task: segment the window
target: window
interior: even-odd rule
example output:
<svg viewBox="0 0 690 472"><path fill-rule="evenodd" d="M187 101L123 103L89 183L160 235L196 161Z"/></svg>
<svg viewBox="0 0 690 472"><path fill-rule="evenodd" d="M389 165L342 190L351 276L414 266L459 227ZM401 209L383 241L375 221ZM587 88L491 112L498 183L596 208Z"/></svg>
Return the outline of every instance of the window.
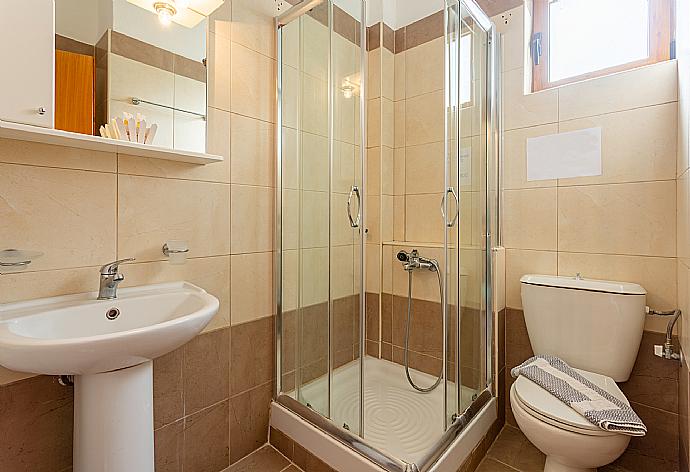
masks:
<svg viewBox="0 0 690 472"><path fill-rule="evenodd" d="M536 91L670 59L671 55L671 25L674 0L534 0L531 54L533 61L533 90Z"/></svg>

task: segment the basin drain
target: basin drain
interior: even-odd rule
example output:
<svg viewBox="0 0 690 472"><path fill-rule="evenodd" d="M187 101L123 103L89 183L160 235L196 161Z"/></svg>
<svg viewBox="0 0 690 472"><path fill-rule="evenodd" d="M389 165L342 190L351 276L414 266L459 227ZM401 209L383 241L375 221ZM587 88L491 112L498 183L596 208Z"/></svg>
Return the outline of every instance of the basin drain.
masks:
<svg viewBox="0 0 690 472"><path fill-rule="evenodd" d="M106 318L109 320L115 320L120 314L120 313L119 309L115 308L110 308L106 313Z"/></svg>

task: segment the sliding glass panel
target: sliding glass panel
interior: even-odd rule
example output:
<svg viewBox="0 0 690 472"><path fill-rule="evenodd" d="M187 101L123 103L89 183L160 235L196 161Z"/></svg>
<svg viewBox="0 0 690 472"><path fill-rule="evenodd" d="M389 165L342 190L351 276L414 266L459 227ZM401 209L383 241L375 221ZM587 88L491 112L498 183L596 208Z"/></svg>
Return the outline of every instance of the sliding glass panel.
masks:
<svg viewBox="0 0 690 472"><path fill-rule="evenodd" d="M282 355L283 391L292 393L296 399L324 415L329 415L329 332L330 328L329 305L329 215L330 145L328 85L329 63L329 28L328 3L319 6L280 29L281 41L281 106L283 169L282 202L283 274L283 312Z"/></svg>
<svg viewBox="0 0 690 472"><path fill-rule="evenodd" d="M359 215L363 193L360 169L360 134L358 130L360 119L361 62L360 23L361 9L353 8L354 1L337 0L332 3L332 28L330 33L331 71L332 135L330 245L331 269L330 273L332 322L331 331L332 398L331 419L339 426L359 435L361 405L360 384L360 297L361 219Z"/></svg>

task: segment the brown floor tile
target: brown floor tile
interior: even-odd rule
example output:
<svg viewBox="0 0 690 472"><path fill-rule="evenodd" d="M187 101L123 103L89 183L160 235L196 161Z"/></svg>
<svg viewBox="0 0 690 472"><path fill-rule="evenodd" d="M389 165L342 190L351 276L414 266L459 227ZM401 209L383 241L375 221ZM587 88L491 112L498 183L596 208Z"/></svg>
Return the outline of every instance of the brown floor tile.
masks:
<svg viewBox="0 0 690 472"><path fill-rule="evenodd" d="M502 463L490 458L485 458L480 464L476 471L477 472L515 472L515 469L509 467Z"/></svg>
<svg viewBox="0 0 690 472"><path fill-rule="evenodd" d="M269 438L270 444L290 460L293 458L294 444L293 440L287 435L281 431L275 428L270 427L270 431Z"/></svg>
<svg viewBox="0 0 690 472"><path fill-rule="evenodd" d="M501 432L496 440L487 453L487 456L503 463L511 466L523 472L543 472L545 460L545 455L534 446L529 441L519 429L507 425Z"/></svg>
<svg viewBox="0 0 690 472"><path fill-rule="evenodd" d="M279 472L286 468L290 463L284 456L270 445L266 445L246 457L228 468L226 472Z"/></svg>

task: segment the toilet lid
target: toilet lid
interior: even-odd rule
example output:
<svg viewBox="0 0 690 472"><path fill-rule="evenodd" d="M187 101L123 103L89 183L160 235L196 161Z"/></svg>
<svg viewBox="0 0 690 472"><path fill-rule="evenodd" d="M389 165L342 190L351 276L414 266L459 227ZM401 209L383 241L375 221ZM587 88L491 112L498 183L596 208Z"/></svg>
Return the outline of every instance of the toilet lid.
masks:
<svg viewBox="0 0 690 472"><path fill-rule="evenodd" d="M591 423L584 417L544 389L532 381L523 376L519 376L516 380L514 386L515 393L522 404L546 419L550 419L562 425L568 426L577 430L598 432L602 431L599 427ZM603 375L582 370L574 369L579 373L596 385L623 402L629 405L628 400L612 378Z"/></svg>

